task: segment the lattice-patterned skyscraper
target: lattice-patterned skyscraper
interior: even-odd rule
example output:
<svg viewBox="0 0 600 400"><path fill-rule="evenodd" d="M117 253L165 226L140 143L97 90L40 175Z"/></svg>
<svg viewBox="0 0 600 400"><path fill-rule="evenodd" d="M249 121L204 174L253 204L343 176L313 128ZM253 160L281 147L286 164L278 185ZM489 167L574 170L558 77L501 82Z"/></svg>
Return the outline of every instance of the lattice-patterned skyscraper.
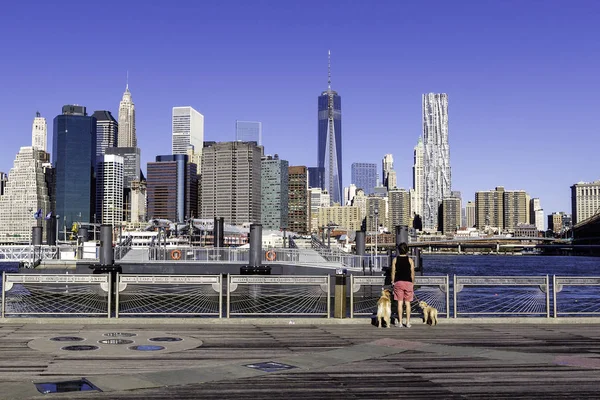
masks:
<svg viewBox="0 0 600 400"><path fill-rule="evenodd" d="M448 138L448 94L429 93L423 95L423 143L424 169L423 217L422 221L424 230L438 230L438 209L444 197L449 197L451 193L451 177L450 156Z"/></svg>

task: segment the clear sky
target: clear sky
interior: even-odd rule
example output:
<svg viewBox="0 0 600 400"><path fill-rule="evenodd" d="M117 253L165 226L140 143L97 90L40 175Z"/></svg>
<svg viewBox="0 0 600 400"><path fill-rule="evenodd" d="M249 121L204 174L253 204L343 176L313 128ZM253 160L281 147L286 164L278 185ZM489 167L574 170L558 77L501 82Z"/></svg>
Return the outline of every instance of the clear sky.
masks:
<svg viewBox="0 0 600 400"><path fill-rule="evenodd" d="M384 154L393 153L399 186L412 187L413 149L421 133L421 94L431 91L449 94L449 131L453 190L461 190L464 202L474 199L474 191L501 187L526 190L532 197L540 197L545 212L570 211L570 184L600 179L599 126L600 1L549 0L396 1L230 0L178 1L69 1L56 2L24 0L4 3L0 12L0 171L9 172L20 146L31 145L31 124L37 110L49 121L49 149L51 145L52 120L66 103L85 105L90 115L94 110L108 109L116 116L129 69L129 84L136 107L137 136L144 164L158 155L171 152L171 107L191 105L205 116L205 140L227 141L235 139L235 119L262 121L265 152L288 160L291 165L317 165L317 97L327 86L327 49L332 49L332 86L342 96L343 153L344 186L350 184L350 165L354 162L374 162L380 165Z"/></svg>

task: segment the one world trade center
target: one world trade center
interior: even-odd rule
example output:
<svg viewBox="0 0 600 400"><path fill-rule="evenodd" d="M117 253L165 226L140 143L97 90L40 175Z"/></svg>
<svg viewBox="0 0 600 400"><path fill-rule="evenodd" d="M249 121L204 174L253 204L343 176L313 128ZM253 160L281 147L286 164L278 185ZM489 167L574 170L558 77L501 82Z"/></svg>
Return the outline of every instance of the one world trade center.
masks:
<svg viewBox="0 0 600 400"><path fill-rule="evenodd" d="M341 117L341 98L337 93L331 89L331 74L330 53L329 51L328 74L328 89L321 94L318 99L318 164L319 182L322 189L327 189L332 203L338 203L343 205L342 166L342 140Z"/></svg>

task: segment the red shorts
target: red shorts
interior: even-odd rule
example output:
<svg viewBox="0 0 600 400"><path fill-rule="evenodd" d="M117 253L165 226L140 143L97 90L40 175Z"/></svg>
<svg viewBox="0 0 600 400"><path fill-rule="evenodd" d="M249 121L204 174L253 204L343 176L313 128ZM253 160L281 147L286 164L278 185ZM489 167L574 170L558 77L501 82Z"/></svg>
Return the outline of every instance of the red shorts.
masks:
<svg viewBox="0 0 600 400"><path fill-rule="evenodd" d="M394 299L397 301L409 301L409 302L413 300L414 290L412 282L402 281L398 281L394 283Z"/></svg>

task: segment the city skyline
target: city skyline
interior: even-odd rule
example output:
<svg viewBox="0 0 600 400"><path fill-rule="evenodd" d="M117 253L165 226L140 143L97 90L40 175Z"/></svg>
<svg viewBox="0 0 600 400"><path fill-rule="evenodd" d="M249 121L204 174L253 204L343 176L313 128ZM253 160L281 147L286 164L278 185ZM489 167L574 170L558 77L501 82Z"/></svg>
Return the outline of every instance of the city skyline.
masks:
<svg viewBox="0 0 600 400"><path fill-rule="evenodd" d="M265 154L278 154L292 165L315 166L317 126L314 101L325 85L324 55L330 47L335 57L335 88L344 95L343 186L348 186L352 162L379 162L383 154L393 153L399 187L411 188L412 151L421 131L420 95L430 92L448 93L451 100L449 115L450 144L452 148L452 188L463 192L463 203L474 199L474 192L502 186L512 190L522 189L541 200L546 213L570 210L570 186L581 181L591 182L599 179L600 161L593 155L593 146L575 146L576 151L558 153L556 146L573 148L573 144L589 142L597 131L585 122L595 111L593 97L599 82L592 70L598 45L593 39L593 15L598 6L589 1L567 6L549 5L541 10L533 5L471 5L468 14L440 2L425 22L417 17L425 6L383 3L375 10L355 4L340 10L340 22L329 22L337 37L321 42L315 32L324 22L312 13L309 3L290 7L275 4L252 7L238 1L206 7L206 15L194 38L219 26L233 29L222 38L201 41L208 52L201 57L180 52L184 60L176 65L158 58L186 46L175 42L170 29L181 10L150 7L142 11L128 8L143 21L161 20L166 27L160 39L149 21L114 34L94 24L83 30L82 43L106 38L109 42L119 37L128 43L114 51L119 65L93 57L95 46L79 46L76 55L55 51L57 40L67 28L49 21L65 21L88 8L56 10L44 3L26 24L16 24L17 16L26 13L26 5L10 4L5 12L0 30L4 37L19 37L5 45L12 61L0 67L0 84L5 90L0 98L0 130L6 143L0 150L0 171L9 172L18 149L29 144L25 139L36 111L48 119L58 115L63 104L83 104L90 110L109 110L116 116L123 89L125 69L130 71L129 86L136 99L136 127L143 167L170 146L171 107L187 103L206 116L205 140L229 141L234 120L262 120ZM190 16L177 20L186 33L197 30ZM78 71L61 75L66 55ZM249 24L252 15L264 15L264 24L257 28ZM245 64L230 61L253 53L257 57L245 57ZM446 40L438 44L432 39L447 32ZM343 23L359 17L368 23L354 24ZM271 101L285 92L285 101ZM288 17L303 24L287 24ZM281 34L270 40L274 28ZM337 7L326 4L324 12ZM238 32L248 32L241 41ZM106 7L117 7L109 1Z"/></svg>

